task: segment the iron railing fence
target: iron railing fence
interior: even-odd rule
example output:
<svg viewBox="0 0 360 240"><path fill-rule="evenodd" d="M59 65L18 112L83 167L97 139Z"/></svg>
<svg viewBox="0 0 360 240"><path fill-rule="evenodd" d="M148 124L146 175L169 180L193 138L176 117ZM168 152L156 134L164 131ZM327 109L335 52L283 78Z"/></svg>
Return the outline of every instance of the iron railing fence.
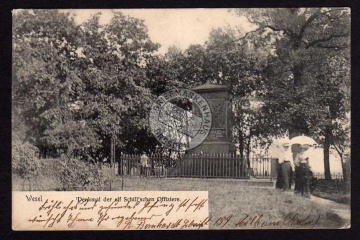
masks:
<svg viewBox="0 0 360 240"><path fill-rule="evenodd" d="M141 156L134 154L121 154L119 163L115 164L115 167L120 175L125 176L169 177L182 177L205 178L248 178L251 176L259 178L265 178L276 177L276 164L276 159L270 158L250 158L250 160L242 159L239 155L231 154L185 154L175 160L158 154L148 156L148 167L144 168L141 164Z"/></svg>

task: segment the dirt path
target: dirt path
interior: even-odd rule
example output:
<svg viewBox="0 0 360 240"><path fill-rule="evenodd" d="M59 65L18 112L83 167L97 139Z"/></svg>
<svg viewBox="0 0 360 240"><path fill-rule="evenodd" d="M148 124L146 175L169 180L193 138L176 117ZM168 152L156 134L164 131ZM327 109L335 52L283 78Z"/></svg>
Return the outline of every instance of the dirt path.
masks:
<svg viewBox="0 0 360 240"><path fill-rule="evenodd" d="M314 196L312 196L311 195L310 200L317 204L325 206L332 210L337 214L343 219L348 222L348 225L343 227L346 228L350 227L351 213L350 205L338 203L330 200Z"/></svg>
<svg viewBox="0 0 360 240"><path fill-rule="evenodd" d="M340 217L347 222L349 223L342 228L348 228L350 227L351 213L350 205L338 203L330 200L311 195L309 200L315 203L316 204L327 207L329 209L330 209ZM294 191L287 191L283 193L285 193L291 195L295 194L294 193Z"/></svg>

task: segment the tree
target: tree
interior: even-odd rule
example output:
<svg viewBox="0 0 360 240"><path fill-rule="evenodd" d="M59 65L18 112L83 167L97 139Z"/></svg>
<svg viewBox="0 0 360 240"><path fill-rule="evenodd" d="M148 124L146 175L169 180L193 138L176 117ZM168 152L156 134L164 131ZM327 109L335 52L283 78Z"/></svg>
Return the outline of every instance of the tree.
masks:
<svg viewBox="0 0 360 240"><path fill-rule="evenodd" d="M349 54L342 52L336 56L329 58L322 66L317 68L318 80L314 88L318 90L314 95L313 99L318 101L317 104L318 108L312 113L315 115L309 115L310 119L311 132L313 132L318 138L320 142L323 142L324 150L333 146L339 155L342 165L344 179L346 176L345 166L343 160L343 155L350 147L350 89L346 82L350 80L350 63ZM323 151L325 155L327 152Z"/></svg>
<svg viewBox="0 0 360 240"><path fill-rule="evenodd" d="M99 15L95 15L87 22L83 24L84 39L83 40L82 52L83 58L79 59L79 65L80 67L79 76L83 81L83 87L86 93L77 100L82 104L79 114L82 119L86 119L86 124L90 126L99 136L102 142L103 148L90 152L94 159L103 158L110 148L112 135L116 135L118 139L120 146L124 146L129 136L126 132L130 131L141 131L146 128L147 122L147 115L153 96L146 85L148 79L146 75L149 62L152 58L152 54L159 47L148 39L146 27L141 20L125 16L120 13L116 13L108 25L102 26L99 23Z"/></svg>
<svg viewBox="0 0 360 240"><path fill-rule="evenodd" d="M170 48L168 53L165 55L165 59L173 73L168 75L180 83L182 80L186 87L193 87L204 83L209 80L213 83L225 84L229 87L232 97L233 108L235 113L233 117L235 126L234 130L235 140L239 145L240 154L244 159L245 153L248 159L251 151L251 145L255 142L259 142L263 143L268 137L266 129L262 127L263 121L256 121L259 119L257 111L251 109L254 95L262 90L261 75L261 69L268 54L267 50L262 46L264 41L254 44L254 38L248 39L243 38L240 42L238 34L243 34L228 28L229 29L215 29L211 32L208 40L203 46L197 45L192 45L183 52L179 49L175 47Z"/></svg>
<svg viewBox="0 0 360 240"><path fill-rule="evenodd" d="M167 66L165 68L167 73L165 74L170 81L169 84L170 87L186 87L190 88L198 85L205 82L211 78L210 68L208 62L207 56L204 47L198 44L194 45L191 45L183 52L175 46L170 47L165 55L163 59Z"/></svg>
<svg viewBox="0 0 360 240"><path fill-rule="evenodd" d="M231 100L233 112L234 138L239 145L239 150L241 158L249 159L252 147L258 144L263 145L268 143L270 132L262 118L261 113L261 101L258 97L263 90L262 76L261 71L270 52L264 43L266 43L266 38L259 40L253 36L244 37L243 32L227 28L229 29L216 29L211 32L208 42L206 44L206 50L209 63L209 68L214 72L210 73L215 77L216 82L224 84L229 87L232 98Z"/></svg>
<svg viewBox="0 0 360 240"><path fill-rule="evenodd" d="M48 149L47 145L42 137L48 128L65 122L68 118L70 114L68 104L70 104L75 93L72 88L79 80L73 71L75 69L70 65L76 56L76 46L78 43L77 31L79 30L70 14L60 13L55 10L22 10L13 14L13 63L13 120L16 124L14 130L17 131L16 125L21 125L26 127L21 129L23 135L43 152Z"/></svg>
<svg viewBox="0 0 360 240"><path fill-rule="evenodd" d="M13 97L15 104L13 110L15 120L26 124L29 138L33 139L36 145L43 149L50 149L61 150L70 157L77 156L94 162L98 162L109 157L113 136L115 136L123 150L135 152L147 145L139 143L131 149L123 147L133 136L130 132L138 134L146 132L149 137L149 131L147 127L147 115L151 102L154 97L147 85L148 80L147 75L149 65L158 46L149 40L146 27L141 20L125 16L120 13L115 13L110 23L103 26L99 24L99 14L95 15L82 25L76 25L70 14L54 10L25 10L14 14L14 88Z"/></svg>
<svg viewBox="0 0 360 240"><path fill-rule="evenodd" d="M24 141L18 133L13 134L12 143L13 152L12 157L12 169L13 173L18 175L23 181L23 188L24 188L25 181L31 182L29 181L34 180L41 175L42 164L37 157L37 153L38 149L34 146L28 142Z"/></svg>
<svg viewBox="0 0 360 240"><path fill-rule="evenodd" d="M320 140L324 148L324 157L325 177L330 180L329 153L330 145L334 143L333 138L334 132L342 130L336 123L336 119L343 119L344 113L343 108L346 100L335 86L343 85L344 80L340 78L335 79L331 75L338 71L339 66L334 59L340 54L347 59L349 54L350 18L348 8L307 8L305 9L273 9L239 10L237 14L247 16L249 21L258 27L254 32L261 34L265 32L271 32L273 44L276 48L276 55L270 58L269 65L263 70L266 77L265 105L264 109L269 118L283 131L288 129L291 137L301 134L311 135ZM341 64L349 66L349 62L345 61ZM337 95L334 101L330 100L333 95ZM330 77L335 81L329 81Z"/></svg>

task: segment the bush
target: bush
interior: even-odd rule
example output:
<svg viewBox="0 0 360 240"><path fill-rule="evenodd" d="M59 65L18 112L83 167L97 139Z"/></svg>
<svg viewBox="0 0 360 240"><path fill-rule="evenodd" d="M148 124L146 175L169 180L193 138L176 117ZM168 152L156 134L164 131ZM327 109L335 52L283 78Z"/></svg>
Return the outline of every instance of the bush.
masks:
<svg viewBox="0 0 360 240"><path fill-rule="evenodd" d="M21 179L26 180L37 178L41 173L42 165L41 161L37 157L38 149L34 146L28 142L24 142L18 137L14 135L12 143L12 170L14 174L18 175Z"/></svg>
<svg viewBox="0 0 360 240"><path fill-rule="evenodd" d="M347 182L342 180L331 180L319 179L315 181L315 186L314 190L312 194L316 196L331 200L340 203L350 204L350 200L351 198L349 190L348 192Z"/></svg>
<svg viewBox="0 0 360 240"><path fill-rule="evenodd" d="M63 187L58 190L67 191L84 191L89 190L98 191L103 190L107 181L106 177L101 170L97 165L70 158L71 159L64 158L60 161L61 165L59 175L60 173L60 181Z"/></svg>

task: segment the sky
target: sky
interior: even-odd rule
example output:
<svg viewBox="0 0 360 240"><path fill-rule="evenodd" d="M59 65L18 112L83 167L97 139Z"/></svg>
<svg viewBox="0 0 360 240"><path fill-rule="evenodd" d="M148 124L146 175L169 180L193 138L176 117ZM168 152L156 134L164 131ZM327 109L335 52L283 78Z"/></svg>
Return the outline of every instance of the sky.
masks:
<svg viewBox="0 0 360 240"><path fill-rule="evenodd" d="M249 23L245 17L236 16L234 12L231 12L227 9L122 9L112 10L94 9L92 10L73 10L76 14L75 21L78 23L82 23L94 13L101 12L100 23L104 24L109 22L113 15L113 11L120 11L126 15L144 20L145 25L148 27L148 32L149 36L152 41L161 45L158 53L162 54L166 53L169 47L175 45L184 50L192 44L204 44L208 38L211 30L221 27L238 27L244 34L254 28L251 23Z"/></svg>

